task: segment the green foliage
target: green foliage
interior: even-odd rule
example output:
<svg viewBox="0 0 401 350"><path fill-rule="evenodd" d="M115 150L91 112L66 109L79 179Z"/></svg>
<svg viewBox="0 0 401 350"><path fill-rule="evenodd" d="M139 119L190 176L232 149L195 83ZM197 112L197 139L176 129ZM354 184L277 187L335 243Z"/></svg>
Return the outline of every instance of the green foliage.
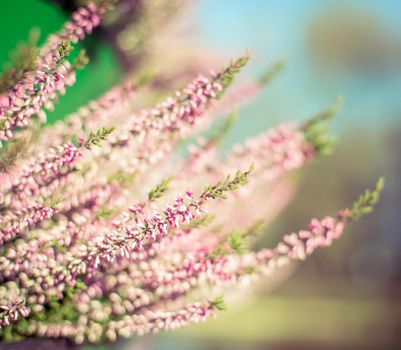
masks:
<svg viewBox="0 0 401 350"><path fill-rule="evenodd" d="M313 124L330 121L335 115L342 106L343 104L343 98L340 96L338 96L335 102L331 105L319 112L312 118L303 124L303 129L306 129L310 128Z"/></svg>
<svg viewBox="0 0 401 350"><path fill-rule="evenodd" d="M226 89L231 85L235 77L245 65L246 65L250 58L249 52L246 52L246 54L231 62L231 64L225 69L216 76L215 80L219 82L222 85L223 91L221 91L217 94L216 98L220 98L223 94Z"/></svg>
<svg viewBox="0 0 401 350"><path fill-rule="evenodd" d="M241 186L247 184L249 176L253 170L253 165L251 165L249 169L245 172L237 171L237 172L232 180L229 174L224 181L219 181L214 185L210 186L210 185L206 186L201 196L201 199L206 199L210 198L215 199L225 199L225 192L232 191L237 189Z"/></svg>
<svg viewBox="0 0 401 350"><path fill-rule="evenodd" d="M16 323L18 324L11 324L10 326L0 329L0 338L5 342L18 341L24 339L24 337L19 334L18 329L18 325L20 322Z"/></svg>
<svg viewBox="0 0 401 350"><path fill-rule="evenodd" d="M83 69L89 62L89 58L87 54L85 49L81 49L79 52L78 56L75 60L72 65L72 70L76 70Z"/></svg>
<svg viewBox="0 0 401 350"><path fill-rule="evenodd" d="M258 80L258 84L261 86L265 86L271 82L275 76L283 70L286 64L284 60L280 60L276 62L271 66L271 67L260 76Z"/></svg>
<svg viewBox="0 0 401 350"><path fill-rule="evenodd" d="M237 254L242 254L247 250L246 248L245 239L243 235L239 232L232 232L227 238L227 242L232 250Z"/></svg>
<svg viewBox="0 0 401 350"><path fill-rule="evenodd" d="M57 208L59 204L63 202L65 200L62 198L49 198L45 200L44 205L48 206L46 207Z"/></svg>
<svg viewBox="0 0 401 350"><path fill-rule="evenodd" d="M0 172L8 172L15 164L19 156L25 152L28 148L30 144L32 136L31 131L26 131L28 132L21 133L16 137L7 142L4 148L0 149ZM1 123L0 128L1 130Z"/></svg>
<svg viewBox="0 0 401 350"><path fill-rule="evenodd" d="M339 109L341 107L343 99L339 97L336 100L336 102L327 108L321 111L315 116L306 122L302 125L301 129L304 133L306 141L312 145L318 155L325 155L331 153L334 147L336 140L328 135L329 129L327 123L332 119Z"/></svg>
<svg viewBox="0 0 401 350"><path fill-rule="evenodd" d="M64 253L67 251L66 247L64 246L58 241L57 241L54 240L49 242L44 245L44 249L54 248L57 252Z"/></svg>
<svg viewBox="0 0 401 350"><path fill-rule="evenodd" d="M148 70L144 72L142 72L133 80L134 84L134 86L139 87L145 86L153 80L155 79L156 75L157 75L156 70Z"/></svg>
<svg viewBox="0 0 401 350"><path fill-rule="evenodd" d="M221 245L216 248L209 254L209 258L213 260L214 260L221 256L227 255L231 252L230 251L228 248L228 247Z"/></svg>
<svg viewBox="0 0 401 350"><path fill-rule="evenodd" d="M170 176L169 178L165 179L162 180L156 187L149 191L148 196L149 203L150 202L154 201L162 197L164 193L165 193L168 191L168 187L172 179Z"/></svg>
<svg viewBox="0 0 401 350"><path fill-rule="evenodd" d="M102 7L108 10L114 9L117 4L119 0L94 0L94 4L95 3L100 7Z"/></svg>
<svg viewBox="0 0 401 350"><path fill-rule="evenodd" d="M51 323L61 323L66 321L70 321L72 322L76 321L79 315L78 311L75 309L74 305L71 301L71 297L66 296L61 302L55 298L48 303L48 308L45 312L38 314L34 314L33 317Z"/></svg>
<svg viewBox="0 0 401 350"><path fill-rule="evenodd" d="M95 132L91 132L87 140L83 142L81 146L85 147L85 148L89 149L93 146L100 146L101 141L103 141L107 139L107 138L115 129L114 127L106 128L108 127L104 127Z"/></svg>
<svg viewBox="0 0 401 350"><path fill-rule="evenodd" d="M250 275L255 274L260 272L260 271L257 267L253 266L249 266L245 267L242 271L242 275Z"/></svg>
<svg viewBox="0 0 401 350"><path fill-rule="evenodd" d="M10 62L4 66L3 70L0 74L0 93L12 88L24 77L26 73L34 69L36 64L36 60L38 55L38 50L37 45L39 38L41 32L37 29L33 29L29 34L27 41L20 43L16 49L11 53L10 58Z"/></svg>
<svg viewBox="0 0 401 350"><path fill-rule="evenodd" d="M212 301L211 302L212 306L216 309L220 311L224 311L227 310L227 306L224 300L223 296L218 296Z"/></svg>
<svg viewBox="0 0 401 350"><path fill-rule="evenodd" d="M87 288L87 287L83 281L79 279L76 281L75 288L78 290L86 290Z"/></svg>
<svg viewBox="0 0 401 350"><path fill-rule="evenodd" d="M204 227L211 223L215 218L215 216L211 215L204 215L192 221L188 224L188 228L197 228Z"/></svg>
<svg viewBox="0 0 401 350"><path fill-rule="evenodd" d="M209 140L209 142L213 143L217 143L221 141L223 139L236 123L239 115L238 110L234 110L231 114L231 115L226 118L221 125L218 126L216 130L211 136Z"/></svg>
<svg viewBox="0 0 401 350"><path fill-rule="evenodd" d="M216 248L211 254L211 258L214 259L221 255L234 254L240 255L245 253L248 251L247 244L247 238L250 236L255 234L255 231L250 228L242 231L235 231L229 234L225 240L224 240L222 245Z"/></svg>
<svg viewBox="0 0 401 350"><path fill-rule="evenodd" d="M209 257L213 260L221 256L232 254L236 254L241 255L247 251L245 239L243 235L239 232L233 232L223 241L222 245L219 246L210 253Z"/></svg>
<svg viewBox="0 0 401 350"><path fill-rule="evenodd" d="M372 191L368 189L354 202L350 210L351 212L351 220L357 220L366 214L372 212L380 197L380 195L384 187L385 181L382 176L377 182L374 190Z"/></svg>
<svg viewBox="0 0 401 350"><path fill-rule="evenodd" d="M221 241L221 245L220 245L210 253L210 259L215 259L218 257L223 255L234 254L240 255L245 253L248 251L247 244L247 239L252 236L255 236L259 230L263 227L264 220L258 220L247 228L231 232L225 239Z"/></svg>
<svg viewBox="0 0 401 350"><path fill-rule="evenodd" d="M112 208L108 208L104 206L97 211L95 215L98 219L99 218L109 219L115 214L116 210Z"/></svg>
<svg viewBox="0 0 401 350"><path fill-rule="evenodd" d="M79 312L76 309L72 300L73 297L76 292L87 289L87 287L82 280L77 280L74 287L67 287L64 292L64 297L61 301L56 297L51 298L43 311L39 312L31 311L30 315L26 318L21 318L11 325L0 330L0 338L5 341L18 341L25 338L26 330L29 325L29 320L41 321L45 321L48 323L60 324L69 321L73 323L77 322L79 316Z"/></svg>
<svg viewBox="0 0 401 350"><path fill-rule="evenodd" d="M137 173L136 171L130 172L118 171L108 177L107 182L110 183L119 183L123 185L125 187L132 185L135 180Z"/></svg>
<svg viewBox="0 0 401 350"><path fill-rule="evenodd" d="M264 228L265 222L265 220L263 219L258 219L260 220L256 220L253 224L243 231L242 235L245 237L254 236L255 236L262 231L261 230Z"/></svg>
<svg viewBox="0 0 401 350"><path fill-rule="evenodd" d="M57 50L60 56L58 62L59 63L60 63L69 56L71 52L73 49L73 47L70 40L69 42L67 39L67 41L63 41L59 46L58 44Z"/></svg>

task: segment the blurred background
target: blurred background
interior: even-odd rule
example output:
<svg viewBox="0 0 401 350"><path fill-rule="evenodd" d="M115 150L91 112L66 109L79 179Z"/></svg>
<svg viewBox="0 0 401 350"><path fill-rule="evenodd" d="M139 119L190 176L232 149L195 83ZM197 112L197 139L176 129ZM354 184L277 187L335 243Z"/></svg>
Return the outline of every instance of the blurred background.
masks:
<svg viewBox="0 0 401 350"><path fill-rule="evenodd" d="M335 153L319 160L293 176L298 188L295 198L271 226L259 246L270 246L282 235L304 227L311 217L320 217L347 205L365 188L373 185L380 175L386 177L386 187L376 211L359 223L354 224L345 236L330 249L318 252L291 272L274 290L261 284L255 295L238 304L234 303L216 320L174 332L112 345L116 349L310 349L401 349L401 161L401 2L397 0L282 0L197 0L123 0L124 9L108 17L103 26L83 44L88 52L91 62L85 70L79 72L76 85L62 97L54 112L49 115L49 122L53 122L106 91L129 71L134 75L147 64L156 77L152 83L162 96L167 90L179 88L199 71L218 67L230 58L239 56L247 49L251 51L252 62L242 75L242 79L255 79L277 60L286 61L285 67L251 104L240 108L241 118L225 142L226 148L247 136L256 134L282 121L306 119L333 102L339 94L344 98L344 103L333 124L338 143ZM59 28L80 1L56 0L14 0L0 2L0 65L9 61L9 54L21 40L26 40L31 28L41 28L40 43L50 33Z"/></svg>

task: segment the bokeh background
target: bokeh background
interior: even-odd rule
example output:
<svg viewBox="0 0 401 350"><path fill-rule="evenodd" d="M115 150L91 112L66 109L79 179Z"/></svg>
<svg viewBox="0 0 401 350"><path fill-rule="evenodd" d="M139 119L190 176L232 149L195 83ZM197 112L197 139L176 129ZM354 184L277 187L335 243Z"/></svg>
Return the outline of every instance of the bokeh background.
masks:
<svg viewBox="0 0 401 350"><path fill-rule="evenodd" d="M382 174L386 179L386 187L376 211L361 222L353 225L344 238L330 249L318 252L296 268L286 280L273 290L262 284L254 297L229 305L229 309L216 320L174 332L113 345L117 349L309 349L401 349L401 204L401 2L397 0L248 0L212 0L182 1L176 9L172 4L176 1L146 0L145 3L155 3L145 27L155 45L161 73L165 78L158 81L162 87L172 83L168 80L169 72L175 72L178 62L174 56L195 56L201 70L208 66L216 68L228 58L238 56L249 48L252 58L251 64L243 73L243 77L255 78L276 60L285 60L286 66L251 104L240 109L241 118L225 142L225 147L283 121L306 119L333 102L338 95L344 96L344 104L333 123L334 133L339 137L335 153L318 161L294 176L298 189L295 198L269 229L259 245L264 246L274 243L282 234L305 226L310 217L324 215L348 204L366 187L371 186ZM62 97L54 112L49 115L49 122L53 122L104 92L123 77L127 69L134 70L144 64L138 52L149 48L135 27L121 37L121 26L112 21L83 43L91 59L89 66L78 74L77 84ZM41 29L41 40L60 27L76 4L72 1L15 0L0 2L0 65L8 61L8 54L34 26ZM140 22L136 0L122 20ZM172 18L178 25L170 25Z"/></svg>

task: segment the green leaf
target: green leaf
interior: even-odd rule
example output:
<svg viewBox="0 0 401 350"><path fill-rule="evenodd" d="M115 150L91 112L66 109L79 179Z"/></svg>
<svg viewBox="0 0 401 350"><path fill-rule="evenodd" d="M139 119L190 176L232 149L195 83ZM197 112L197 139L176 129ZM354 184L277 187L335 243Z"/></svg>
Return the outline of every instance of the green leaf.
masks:
<svg viewBox="0 0 401 350"><path fill-rule="evenodd" d="M67 41L63 41L62 43L58 45L57 50L59 54L60 57L57 58L56 66L56 70L60 64L67 58L68 58L70 54L73 49L73 47L70 40L65 40Z"/></svg>
<svg viewBox="0 0 401 350"><path fill-rule="evenodd" d="M103 141L107 139L107 137L116 129L113 127L104 127L95 132L91 132L87 140L80 145L88 149L89 149L93 146L100 146L101 141Z"/></svg>
<svg viewBox="0 0 401 350"><path fill-rule="evenodd" d="M363 215L367 214L373 211L374 207L378 202L381 193L385 185L385 181L382 176L377 182L374 190L372 191L368 189L354 202L350 209L351 213L350 216L352 220L356 220L360 219Z"/></svg>
<svg viewBox="0 0 401 350"><path fill-rule="evenodd" d="M220 311L224 311L227 310L227 306L224 300L223 296L219 296L215 298L211 303L214 308Z"/></svg>
<svg viewBox="0 0 401 350"><path fill-rule="evenodd" d="M245 240L241 233L237 232L232 232L227 238L227 242L230 246L233 251L237 254L242 254L246 251Z"/></svg>
<svg viewBox="0 0 401 350"><path fill-rule="evenodd" d="M211 215L204 215L192 221L188 224L188 228L198 228L206 226L212 222L215 218L215 216Z"/></svg>
<svg viewBox="0 0 401 350"><path fill-rule="evenodd" d="M231 85L235 77L240 71L248 62L250 58L249 52L247 50L246 54L231 62L231 64L226 68L222 71L216 75L215 80L219 82L222 86L223 90L218 93L216 97L217 99L221 97L226 89Z"/></svg>
<svg viewBox="0 0 401 350"><path fill-rule="evenodd" d="M210 186L210 185L206 186L201 196L201 199L206 199L210 198L215 199L225 199L225 193L231 191L238 189L239 187L248 183L249 174L250 175L254 168L253 163L248 170L244 172L238 171L232 180L230 174L226 177L225 181L219 181L214 185Z"/></svg>
<svg viewBox="0 0 401 350"><path fill-rule="evenodd" d="M36 62L38 55L38 51L37 44L39 39L40 33L40 29L35 28L30 31L27 41L20 43L16 49L11 53L10 58L10 62L4 68L3 72L0 73L0 93L12 88L22 79L27 72L34 70L36 66ZM1 124L0 127L1 130Z"/></svg>
<svg viewBox="0 0 401 350"><path fill-rule="evenodd" d="M103 218L108 219L112 217L116 211L116 210L112 208L102 207L96 212L95 216L98 218Z"/></svg>
<svg viewBox="0 0 401 350"><path fill-rule="evenodd" d="M87 54L85 49L81 49L79 52L78 57L77 57L72 65L72 70L79 70L84 68L89 62L89 58Z"/></svg>
<svg viewBox="0 0 401 350"><path fill-rule="evenodd" d="M117 172L109 176L107 180L108 183L119 183L125 187L132 185L136 177L137 173L136 171L131 172L117 171Z"/></svg>
<svg viewBox="0 0 401 350"><path fill-rule="evenodd" d="M271 82L275 76L283 70L286 64L285 60L281 59L273 64L269 69L262 74L258 80L259 85L264 86Z"/></svg>
<svg viewBox="0 0 401 350"><path fill-rule="evenodd" d="M217 129L212 135L209 140L209 142L213 143L217 143L221 141L223 139L236 123L239 115L238 110L234 110L231 114L231 115L226 118L221 125L218 126Z"/></svg>
<svg viewBox="0 0 401 350"><path fill-rule="evenodd" d="M325 155L331 153L334 148L336 142L335 138L328 135L329 130L327 124L334 116L342 105L343 101L342 97L338 97L335 103L320 112L315 116L303 124L300 129L304 134L306 141L312 145L318 155Z"/></svg>
<svg viewBox="0 0 401 350"><path fill-rule="evenodd" d="M164 193L165 193L168 191L168 187L172 179L170 176L169 178L165 179L162 180L156 187L149 191L148 196L148 200L151 202L156 200L162 197Z"/></svg>

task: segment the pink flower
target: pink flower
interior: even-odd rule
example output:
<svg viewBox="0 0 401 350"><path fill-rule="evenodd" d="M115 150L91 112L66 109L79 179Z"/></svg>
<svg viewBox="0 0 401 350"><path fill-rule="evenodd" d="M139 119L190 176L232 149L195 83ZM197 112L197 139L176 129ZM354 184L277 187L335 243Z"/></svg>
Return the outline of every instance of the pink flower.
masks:
<svg viewBox="0 0 401 350"><path fill-rule="evenodd" d="M0 108L5 108L9 107L10 103L10 102L9 98L5 95L4 94L0 94Z"/></svg>

